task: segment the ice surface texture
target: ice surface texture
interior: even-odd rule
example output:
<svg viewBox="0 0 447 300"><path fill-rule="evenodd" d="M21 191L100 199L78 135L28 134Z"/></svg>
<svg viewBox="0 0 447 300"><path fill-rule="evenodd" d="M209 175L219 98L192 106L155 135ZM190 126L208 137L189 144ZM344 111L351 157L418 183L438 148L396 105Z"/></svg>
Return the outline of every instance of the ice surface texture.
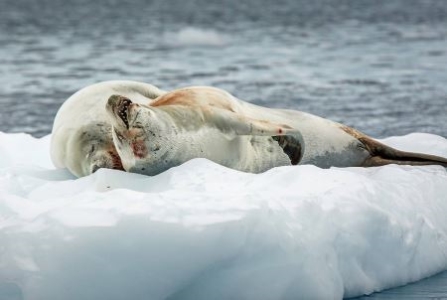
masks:
<svg viewBox="0 0 447 300"><path fill-rule="evenodd" d="M370 293L421 279L447 269L447 171L441 167L388 166L375 168L320 169L313 166L280 167L258 175L237 172L202 159L193 160L154 177L149 177L112 170L100 170L91 176L75 180L66 170L54 170L48 157L49 136L39 139L21 134L0 134L0 299L49 300L146 299L336 299ZM401 149L447 156L447 140L439 136L424 134L412 134L408 136L389 138L383 142Z"/></svg>

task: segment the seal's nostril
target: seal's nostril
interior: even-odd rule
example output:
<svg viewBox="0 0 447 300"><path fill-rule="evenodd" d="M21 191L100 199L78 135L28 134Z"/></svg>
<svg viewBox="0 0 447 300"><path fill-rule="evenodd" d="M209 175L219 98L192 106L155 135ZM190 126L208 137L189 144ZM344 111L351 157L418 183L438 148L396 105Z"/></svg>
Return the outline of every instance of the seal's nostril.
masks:
<svg viewBox="0 0 447 300"><path fill-rule="evenodd" d="M91 173L95 173L97 170L101 168L101 167L95 164L96 165L93 165L91 169Z"/></svg>
<svg viewBox="0 0 447 300"><path fill-rule="evenodd" d="M108 105L114 105L120 100L121 96L117 95L111 95L108 100Z"/></svg>

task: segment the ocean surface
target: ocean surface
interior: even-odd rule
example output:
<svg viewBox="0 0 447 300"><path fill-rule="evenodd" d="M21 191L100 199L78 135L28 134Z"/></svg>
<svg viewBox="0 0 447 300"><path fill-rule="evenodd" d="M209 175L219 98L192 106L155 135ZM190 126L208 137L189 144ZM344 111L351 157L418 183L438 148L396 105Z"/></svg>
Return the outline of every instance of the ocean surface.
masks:
<svg viewBox="0 0 447 300"><path fill-rule="evenodd" d="M271 107L291 108L309 112L349 125L377 138L417 132L427 132L447 137L447 0L393 0L387 1L349 0L280 0L276 1L256 0L197 0L185 1L163 0L105 0L101 1L73 0L0 0L0 132L26 132L38 137L49 134L55 114L63 101L80 88L103 80L126 79L148 82L167 90L189 85L211 85L225 89L244 100ZM425 281L370 296L374 299L427 299L435 297L447 298L447 273Z"/></svg>

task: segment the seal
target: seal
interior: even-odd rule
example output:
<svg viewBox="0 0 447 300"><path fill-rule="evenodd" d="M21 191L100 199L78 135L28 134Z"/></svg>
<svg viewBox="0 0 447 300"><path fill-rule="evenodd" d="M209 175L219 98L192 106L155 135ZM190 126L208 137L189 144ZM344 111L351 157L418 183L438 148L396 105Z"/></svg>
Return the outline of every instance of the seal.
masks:
<svg viewBox="0 0 447 300"><path fill-rule="evenodd" d="M447 159L431 155L403 152L385 145L350 127L301 111L268 108L259 106L240 100L223 90L211 87L189 87L169 92L146 104L136 103L129 97L120 94L112 95L108 100L106 107L112 127L113 140L125 171L154 175L194 158L205 158L230 168L247 172L258 173L277 166L311 164L322 168L337 167L366 167L393 164L428 165L435 164L447 167Z"/></svg>
<svg viewBox="0 0 447 300"><path fill-rule="evenodd" d="M110 96L117 93L124 96L132 98L135 103L148 103L165 92L152 85L144 83L131 81L105 81L81 89L66 100L57 113L53 124L50 151L52 161L56 167L67 168L70 172L79 177L91 174L100 168L124 169L112 139L111 126L104 108Z"/></svg>

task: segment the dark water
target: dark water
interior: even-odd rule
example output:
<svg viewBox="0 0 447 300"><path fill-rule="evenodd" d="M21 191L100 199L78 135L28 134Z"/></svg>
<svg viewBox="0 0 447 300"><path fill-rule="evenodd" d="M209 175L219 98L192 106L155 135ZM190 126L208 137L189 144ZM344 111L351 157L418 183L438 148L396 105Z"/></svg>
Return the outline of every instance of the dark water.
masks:
<svg viewBox="0 0 447 300"><path fill-rule="evenodd" d="M211 85L224 88L242 99L264 105L303 110L353 126L377 138L414 132L429 132L447 137L447 0L396 0L382 1L360 0L280 0L276 1L256 0L195 0L185 1L163 0L108 0L104 1L78 0L0 0L0 132L27 132L39 137L50 133L53 119L61 103L78 89L95 82L113 79L130 79L152 83L166 90L191 85ZM433 285L411 285L409 291L422 299L431 297L439 286L447 299L447 275L442 275ZM372 297L392 297L409 290L405 288L375 295Z"/></svg>

